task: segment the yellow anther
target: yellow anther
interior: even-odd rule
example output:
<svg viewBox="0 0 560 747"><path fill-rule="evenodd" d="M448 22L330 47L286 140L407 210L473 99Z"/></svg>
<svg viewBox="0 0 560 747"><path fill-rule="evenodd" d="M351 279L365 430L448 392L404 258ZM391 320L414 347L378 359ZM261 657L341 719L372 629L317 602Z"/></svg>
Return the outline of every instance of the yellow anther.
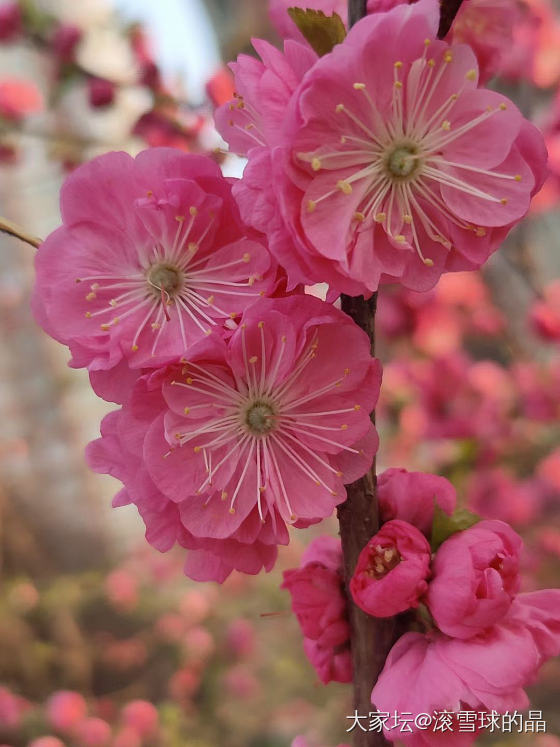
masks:
<svg viewBox="0 0 560 747"><path fill-rule="evenodd" d="M353 409L356 411L359 411L361 408L362 407L358 404L356 404Z"/></svg>
<svg viewBox="0 0 560 747"><path fill-rule="evenodd" d="M181 223L185 221L185 216L182 215L179 215L175 216L175 218L176 221Z"/></svg>
<svg viewBox="0 0 560 747"><path fill-rule="evenodd" d="M344 145L347 141L347 137L345 136L341 136L340 139L340 143Z"/></svg>
<svg viewBox="0 0 560 747"><path fill-rule="evenodd" d="M85 297L87 301L90 301L96 298L96 293L92 291L93 292L88 293Z"/></svg>
<svg viewBox="0 0 560 747"><path fill-rule="evenodd" d="M155 330L159 329L161 325L159 323L155 322L151 324L151 328L154 330Z"/></svg>
<svg viewBox="0 0 560 747"><path fill-rule="evenodd" d="M412 224L413 220L412 216L409 214L404 214L402 217L403 222L407 224Z"/></svg>
<svg viewBox="0 0 560 747"><path fill-rule="evenodd" d="M254 364L258 361L258 357L256 356L251 356L253 357L249 358L249 362L252 364Z"/></svg>
<svg viewBox="0 0 560 747"><path fill-rule="evenodd" d="M374 216L374 220L379 223L383 223L386 219L386 213L382 212L379 212Z"/></svg>
<svg viewBox="0 0 560 747"><path fill-rule="evenodd" d="M335 473L337 477L341 477L343 476L343 472L339 470Z"/></svg>
<svg viewBox="0 0 560 747"><path fill-rule="evenodd" d="M215 297L212 295L207 298L207 302L210 306L211 305L214 303Z"/></svg>
<svg viewBox="0 0 560 747"><path fill-rule="evenodd" d="M403 64L402 61L397 61L394 63L394 67L398 69L401 68L402 68Z"/></svg>
<svg viewBox="0 0 560 747"><path fill-rule="evenodd" d="M427 38L424 40L424 44L427 48L431 43L431 39Z"/></svg>
<svg viewBox="0 0 560 747"><path fill-rule="evenodd" d="M281 338L281 341L284 345L287 341L287 338L284 334Z"/></svg>
<svg viewBox="0 0 560 747"><path fill-rule="evenodd" d="M233 515L236 513L234 508L232 506L229 510L229 512L232 516Z"/></svg>
<svg viewBox="0 0 560 747"><path fill-rule="evenodd" d="M458 99L458 94L455 93L450 96L450 100L455 101Z"/></svg>
<svg viewBox="0 0 560 747"><path fill-rule="evenodd" d="M245 125L244 129L248 131L254 129L255 127L256 126L252 123L248 123L250 124Z"/></svg>
<svg viewBox="0 0 560 747"><path fill-rule="evenodd" d="M111 299L109 303L112 308L113 306L113 308L117 306L117 302L116 299Z"/></svg>
<svg viewBox="0 0 560 747"><path fill-rule="evenodd" d="M315 211L316 207L316 202L312 200L308 200L307 205L307 212L311 213Z"/></svg>
<svg viewBox="0 0 560 747"><path fill-rule="evenodd" d="M85 317L87 318L91 318L92 315L91 312L87 311L89 312L85 312Z"/></svg>
<svg viewBox="0 0 560 747"><path fill-rule="evenodd" d="M444 54L443 58L444 62L449 63L453 60L453 57L451 52L450 51L446 51Z"/></svg>
<svg viewBox="0 0 560 747"><path fill-rule="evenodd" d="M402 82L397 80L398 81L394 81L394 87L398 89L402 89L403 85Z"/></svg>
<svg viewBox="0 0 560 747"><path fill-rule="evenodd" d="M104 323L100 325L101 330L104 331L109 331L110 329L110 324L106 323Z"/></svg>
<svg viewBox="0 0 560 747"><path fill-rule="evenodd" d="M518 174L514 176L514 180L518 182L521 182L522 180L522 176Z"/></svg>
<svg viewBox="0 0 560 747"><path fill-rule="evenodd" d="M449 120L444 120L441 124L441 129L448 131L451 129L451 124Z"/></svg>
<svg viewBox="0 0 560 747"><path fill-rule="evenodd" d="M146 194L148 198L153 196L153 192L152 190L148 190Z"/></svg>
<svg viewBox="0 0 560 747"><path fill-rule="evenodd" d="M189 209L189 212L192 217L196 217L198 214L198 210L195 206L191 206Z"/></svg>
<svg viewBox="0 0 560 747"><path fill-rule="evenodd" d="M471 69L465 74L465 78L470 81L475 81L477 78L477 72L475 69Z"/></svg>
<svg viewBox="0 0 560 747"><path fill-rule="evenodd" d="M427 62L427 64L428 66L433 68L435 65L435 60L432 58L430 58Z"/></svg>
<svg viewBox="0 0 560 747"><path fill-rule="evenodd" d="M316 157L312 159L311 164L313 171L318 171L321 169L322 163L321 165L321 160L317 157Z"/></svg>
<svg viewBox="0 0 560 747"><path fill-rule="evenodd" d="M347 195L351 194L353 190L351 185L348 181L344 180L339 180L337 183L337 188Z"/></svg>
<svg viewBox="0 0 560 747"><path fill-rule="evenodd" d="M429 258L425 258L424 257L423 262L427 267L433 267L434 265L434 261Z"/></svg>
<svg viewBox="0 0 560 747"><path fill-rule="evenodd" d="M344 111L344 104L340 103L335 107L335 111L336 113L340 113Z"/></svg>
<svg viewBox="0 0 560 747"><path fill-rule="evenodd" d="M99 289L99 283L94 283L90 285L91 290L95 291Z"/></svg>
<svg viewBox="0 0 560 747"><path fill-rule="evenodd" d="M347 424L343 424L342 426L341 424L341 430L346 430L348 429L348 425Z"/></svg>
<svg viewBox="0 0 560 747"><path fill-rule="evenodd" d="M344 371L344 375L346 376L350 374L350 368L345 368Z"/></svg>
<svg viewBox="0 0 560 747"><path fill-rule="evenodd" d="M229 314L229 318L234 319L238 316L238 312L232 312Z"/></svg>
<svg viewBox="0 0 560 747"><path fill-rule="evenodd" d="M187 415L190 413L190 409L189 407L185 407L184 410L184 414Z"/></svg>
<svg viewBox="0 0 560 747"><path fill-rule="evenodd" d="M363 213L359 212L355 212L354 215L354 219L359 222L363 222L365 220L365 216Z"/></svg>
<svg viewBox="0 0 560 747"><path fill-rule="evenodd" d="M209 328L205 330L205 334L206 336L210 336L212 334L212 330Z"/></svg>
<svg viewBox="0 0 560 747"><path fill-rule="evenodd" d="M264 328L264 321L259 321L257 326L258 326L259 330L260 329Z"/></svg>
<svg viewBox="0 0 560 747"><path fill-rule="evenodd" d="M260 486L259 489L259 491L261 494L265 492L266 489L265 486Z"/></svg>
<svg viewBox="0 0 560 747"><path fill-rule="evenodd" d="M197 445L193 449L194 453L199 453L201 451L201 447Z"/></svg>
<svg viewBox="0 0 560 747"><path fill-rule="evenodd" d="M222 491L221 494L221 500L225 501L227 499L228 495L227 491Z"/></svg>
<svg viewBox="0 0 560 747"><path fill-rule="evenodd" d="M193 378L191 377L187 377L186 380L187 385L192 385L193 381Z"/></svg>
<svg viewBox="0 0 560 747"><path fill-rule="evenodd" d="M395 241L399 243L404 243L406 242L406 238L404 235L400 234L399 234L395 236L394 237Z"/></svg>
<svg viewBox="0 0 560 747"><path fill-rule="evenodd" d="M242 258L242 259L244 263L248 263L250 261L251 257L249 253L245 253Z"/></svg>
<svg viewBox="0 0 560 747"><path fill-rule="evenodd" d="M132 345L131 349L133 353L134 352L137 352L139 348L138 349L138 345L134 344L136 345Z"/></svg>
<svg viewBox="0 0 560 747"><path fill-rule="evenodd" d="M503 102L501 104L500 102L499 108L500 110L505 111L507 109L507 105Z"/></svg>
<svg viewBox="0 0 560 747"><path fill-rule="evenodd" d="M366 88L366 84L364 83L356 82L353 84L353 88L356 90L363 90Z"/></svg>
<svg viewBox="0 0 560 747"><path fill-rule="evenodd" d="M475 235L478 237L482 237L486 236L486 229L482 227L476 227L475 230Z"/></svg>
<svg viewBox="0 0 560 747"><path fill-rule="evenodd" d="M505 205L508 203L508 202L507 198L501 198L500 200L500 204Z"/></svg>

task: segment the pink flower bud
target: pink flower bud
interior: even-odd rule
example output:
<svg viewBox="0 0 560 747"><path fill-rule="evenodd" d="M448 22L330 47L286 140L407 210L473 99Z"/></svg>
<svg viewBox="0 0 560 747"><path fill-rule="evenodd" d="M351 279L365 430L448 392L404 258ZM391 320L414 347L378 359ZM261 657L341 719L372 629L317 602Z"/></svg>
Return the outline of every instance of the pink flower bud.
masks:
<svg viewBox="0 0 560 747"><path fill-rule="evenodd" d="M88 80L89 103L92 108L100 108L108 106L113 103L115 94L115 86L111 81L101 78L93 77Z"/></svg>
<svg viewBox="0 0 560 747"><path fill-rule="evenodd" d="M60 691L54 693L47 702L46 709L46 715L48 723L55 729L63 733L72 732L78 724L86 717L87 711L87 706L85 700L81 694L71 691Z"/></svg>
<svg viewBox="0 0 560 747"><path fill-rule="evenodd" d="M522 539L504 521L480 521L471 528L455 534L442 544L435 556L433 564L434 578L430 584L427 596L427 603L439 629L450 636L463 639L470 638L498 622L508 612L513 598L519 588L519 557L522 546Z"/></svg>
<svg viewBox="0 0 560 747"><path fill-rule="evenodd" d="M426 538L412 525L400 520L386 522L361 552L350 585L350 589L355 603L368 614L378 617L389 617L413 607L417 606L419 599L427 589L426 579L429 573L431 552Z"/></svg>
<svg viewBox="0 0 560 747"><path fill-rule="evenodd" d="M62 62L69 63L74 60L76 47L82 36L82 32L80 28L72 24L62 24L56 28L51 41L52 50L55 54Z"/></svg>
<svg viewBox="0 0 560 747"><path fill-rule="evenodd" d="M80 747L107 747L111 738L111 727L107 722L99 718L91 717L83 720L76 728L76 740Z"/></svg>
<svg viewBox="0 0 560 747"><path fill-rule="evenodd" d="M8 2L0 4L0 42L5 42L12 41L18 37L22 29L22 13L18 2Z"/></svg>
<svg viewBox="0 0 560 747"><path fill-rule="evenodd" d="M381 516L384 522L396 519L408 522L416 527L423 533L429 536L431 532L435 504L451 516L456 504L456 496L454 487L450 482L441 476L418 472L409 472L404 469L391 468L385 471L378 477L378 497Z"/></svg>
<svg viewBox="0 0 560 747"><path fill-rule="evenodd" d="M122 710L121 719L124 726L133 729L140 737L145 738L152 737L157 732L159 724L159 716L156 707L151 703L147 701L138 699L127 704Z"/></svg>

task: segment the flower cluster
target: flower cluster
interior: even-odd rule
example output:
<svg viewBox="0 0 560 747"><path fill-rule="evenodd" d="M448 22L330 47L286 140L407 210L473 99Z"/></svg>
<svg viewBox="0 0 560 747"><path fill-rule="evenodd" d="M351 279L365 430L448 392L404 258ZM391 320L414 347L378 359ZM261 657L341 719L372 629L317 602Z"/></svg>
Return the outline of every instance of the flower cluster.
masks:
<svg viewBox="0 0 560 747"><path fill-rule="evenodd" d="M452 485L437 476L390 469L381 476L380 505L382 514L404 518L389 518L361 552L349 586L355 603L371 616L386 617L404 613L413 617L426 632L407 632L396 641L372 693L372 702L380 711L417 714L443 710L503 711L526 708L528 701L523 688L533 682L542 663L560 652L560 591L554 589L519 594L521 538L506 522L486 519L465 530L455 532L432 553L429 545L435 506L450 516L456 506ZM333 634L345 632L347 610L340 590L342 580L337 574L336 553L339 543L331 538L320 538L311 544L300 569L285 572L284 586L291 591L294 609L306 640L312 636L328 645L332 663L343 641ZM397 735L408 745L437 745L439 736L428 731ZM322 660L306 642L306 653L323 680ZM386 737L396 738L388 729Z"/></svg>

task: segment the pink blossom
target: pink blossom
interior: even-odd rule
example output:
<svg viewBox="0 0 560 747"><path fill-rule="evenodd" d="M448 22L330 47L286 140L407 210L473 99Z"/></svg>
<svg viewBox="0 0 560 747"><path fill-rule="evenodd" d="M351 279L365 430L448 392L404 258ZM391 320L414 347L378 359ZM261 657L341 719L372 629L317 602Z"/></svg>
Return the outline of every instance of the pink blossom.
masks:
<svg viewBox="0 0 560 747"><path fill-rule="evenodd" d="M431 550L427 540L416 527L402 520L396 519L385 523L360 553L350 584L350 589L355 603L368 614L378 617L390 617L411 608L417 607L420 597L426 592L428 585L426 580L430 571Z"/></svg>
<svg viewBox="0 0 560 747"><path fill-rule="evenodd" d="M281 244L276 226L268 232L271 250L287 270L291 282L327 281L334 289L347 293L370 295L381 283L399 281L405 286L419 291L432 287L443 272L479 268L499 245L513 225L527 213L531 195L543 184L546 158L542 136L503 95L477 88L478 70L475 56L467 46L451 46L435 39L439 18L438 4L432 0L422 1L365 17L353 27L344 41L314 64L292 96L282 126L287 144L280 137L272 158L272 176L266 188L278 202L282 219L293 245L287 253L285 232ZM246 98L244 106L250 110L255 100Z"/></svg>
<svg viewBox="0 0 560 747"><path fill-rule="evenodd" d="M248 620L240 618L231 622L226 633L226 641L229 648L235 656L241 658L250 656L254 652L255 646L255 630L253 624Z"/></svg>
<svg viewBox="0 0 560 747"><path fill-rule="evenodd" d="M237 330L227 341L215 336L193 346L181 369L164 375L162 389L168 410L150 428L144 446L144 457L152 479L169 499L180 503L181 522L197 537L225 538L233 535L250 516L257 517L262 530L267 520L308 524L331 514L335 506L346 498L345 484L366 473L379 440L369 418L379 392L381 373L378 361L371 358L367 336L347 316L330 305L309 296L292 296L284 299L264 299L246 311Z"/></svg>
<svg viewBox="0 0 560 747"><path fill-rule="evenodd" d="M159 717L158 712L154 705L147 701L138 699L130 702L123 708L121 715L121 720L124 727L128 727L132 729L142 738L149 738L154 736L157 732L159 724Z"/></svg>
<svg viewBox="0 0 560 747"><path fill-rule="evenodd" d="M0 80L0 117L15 122L19 121L28 115L40 111L43 107L43 98L39 90L35 84L23 78L5 77Z"/></svg>
<svg viewBox="0 0 560 747"><path fill-rule="evenodd" d="M533 682L544 659L553 654L540 652L536 643L537 632L532 633L522 618L523 613L515 613L512 605L510 615L501 623L468 640L454 639L435 631L426 635L410 632L401 637L390 651L383 670L372 692L372 701L377 709L390 712L431 713L435 711L495 710L499 712L527 708L528 700L523 687ZM554 641L542 651L557 652L558 644L558 607L541 623L533 605L522 605L527 616L535 627L542 626L538 633ZM398 738L408 747L420 747L446 744L441 732L417 731L409 735L399 734ZM476 734L464 734L466 741L457 744L469 744L476 738ZM387 739L395 739L395 733L386 732ZM550 632L555 625L556 632Z"/></svg>
<svg viewBox="0 0 560 747"><path fill-rule="evenodd" d="M76 47L82 36L82 31L78 26L71 24L61 24L54 31L51 41L52 48L56 56L64 63L70 63L74 61Z"/></svg>
<svg viewBox="0 0 560 747"><path fill-rule="evenodd" d="M0 3L0 42L10 42L16 39L21 33L23 26L23 19L21 9L19 2L9 1Z"/></svg>
<svg viewBox="0 0 560 747"><path fill-rule="evenodd" d="M115 84L111 81L102 78L94 77L88 78L88 97L89 103L92 108L101 108L109 106L114 102L115 92Z"/></svg>
<svg viewBox="0 0 560 747"><path fill-rule="evenodd" d="M76 727L76 738L77 744L81 747L108 747L111 736L111 726L105 721L97 717L89 717L80 722Z"/></svg>
<svg viewBox="0 0 560 747"><path fill-rule="evenodd" d="M298 619L304 638L304 649L324 685L331 681L350 682L352 678L352 665L349 645L350 639L350 631L347 616L346 599L343 590L342 553L339 539L331 537L320 537L311 542L304 555L299 569L285 571L282 587L288 589L292 598L292 608Z"/></svg>
<svg viewBox="0 0 560 747"><path fill-rule="evenodd" d="M133 610L136 606L138 602L138 583L136 578L128 571L124 569L117 569L109 573L105 581L105 592L110 602L118 609L129 611Z"/></svg>
<svg viewBox="0 0 560 747"><path fill-rule="evenodd" d="M25 699L13 693L5 687L0 686L0 724L11 731L19 728L23 716L29 705Z"/></svg>
<svg viewBox="0 0 560 747"><path fill-rule="evenodd" d="M28 747L65 747L64 743L56 737L52 736L44 736L33 740L29 743Z"/></svg>
<svg viewBox="0 0 560 747"><path fill-rule="evenodd" d="M519 559L522 546L522 539L505 522L488 520L480 522L469 529L457 533L444 542L438 550L433 561L433 578L428 588L427 602L438 628L443 632L456 638L469 638L490 627L505 616L520 585L519 572Z"/></svg>
<svg viewBox="0 0 560 747"><path fill-rule="evenodd" d="M134 729L128 727L124 727L117 732L112 742L112 747L142 747L142 740Z"/></svg>
<svg viewBox="0 0 560 747"><path fill-rule="evenodd" d="M141 378L136 387L136 398L143 401L144 411L135 418L128 411L111 413L101 423L101 438L89 444L86 450L86 457L91 468L104 474L110 474L123 482L125 487L114 497L113 504L116 508L134 502L146 526L146 540L161 552L167 552L177 543L189 549L184 569L186 575L200 581L213 580L221 583L236 569L246 573L257 574L263 567L270 571L276 559L276 543L288 542L283 523L275 532L271 532L271 516L264 526L259 525L256 511L251 515L238 532L226 540L219 540L194 537L183 524L179 504L166 496L158 489L148 473L143 458L144 438L154 419L149 407L150 393L146 386L146 378ZM154 399L162 412L165 406L159 389ZM241 543L238 538L251 529L250 541ZM135 432L135 439L130 438L131 432ZM161 438L165 445L162 431Z"/></svg>
<svg viewBox="0 0 560 747"><path fill-rule="evenodd" d="M542 508L543 488L537 480L519 482L508 470L501 467L490 469L480 468L473 472L467 483L467 501L469 509L485 518L492 519L500 519L516 526L525 526L530 522L535 520Z"/></svg>
<svg viewBox="0 0 560 747"><path fill-rule="evenodd" d="M46 716L49 723L53 728L63 733L68 733L74 731L77 725L85 719L87 712L87 706L83 696L79 693L71 691L60 691L53 694L46 703Z"/></svg>
<svg viewBox="0 0 560 747"><path fill-rule="evenodd" d="M184 154L171 149L152 148L133 159L125 153L108 153L78 168L66 180L61 195L63 226L50 235L38 250L36 262L37 277L33 303L36 318L48 333L71 348L73 367L87 366L91 372L109 379L108 391L117 387L119 376L111 374L122 361L134 368L153 367L178 357L194 342L237 315L268 288L268 279L263 279L270 262L263 246L248 238L231 195L231 187L211 158Z"/></svg>
<svg viewBox="0 0 560 747"><path fill-rule="evenodd" d="M534 330L540 337L546 341L560 341L560 281L555 281L547 286L544 290L544 298L535 301L530 311L530 320Z"/></svg>
<svg viewBox="0 0 560 747"><path fill-rule="evenodd" d="M444 478L436 475L393 468L387 470L378 476L378 498L381 517L384 522L394 519L398 519L413 525L429 538L431 534L435 504L449 515L453 514L456 502L456 494L453 485Z"/></svg>

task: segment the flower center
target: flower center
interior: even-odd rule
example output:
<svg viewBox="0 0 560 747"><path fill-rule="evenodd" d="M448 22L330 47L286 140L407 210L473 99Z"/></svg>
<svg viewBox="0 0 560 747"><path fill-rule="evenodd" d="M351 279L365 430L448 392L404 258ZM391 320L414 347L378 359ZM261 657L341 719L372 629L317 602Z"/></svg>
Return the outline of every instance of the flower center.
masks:
<svg viewBox="0 0 560 747"><path fill-rule="evenodd" d="M261 401L255 401L247 408L244 414L245 423L249 430L254 435L263 435L268 433L275 427L275 418L276 414L273 408L265 402Z"/></svg>
<svg viewBox="0 0 560 747"><path fill-rule="evenodd" d="M419 163L417 155L417 149L411 145L402 145L389 152L386 158L385 164L390 176L403 178L411 176L418 169Z"/></svg>
<svg viewBox="0 0 560 747"><path fill-rule="evenodd" d="M183 272L179 269L168 263L159 263L152 266L147 273L147 279L153 293L158 297L163 292L170 297L177 295L183 287L185 279Z"/></svg>
<svg viewBox="0 0 560 747"><path fill-rule="evenodd" d="M396 547L395 546L385 547L378 545L374 547L370 547L369 568L369 574L377 579L381 579L397 566L402 560Z"/></svg>

